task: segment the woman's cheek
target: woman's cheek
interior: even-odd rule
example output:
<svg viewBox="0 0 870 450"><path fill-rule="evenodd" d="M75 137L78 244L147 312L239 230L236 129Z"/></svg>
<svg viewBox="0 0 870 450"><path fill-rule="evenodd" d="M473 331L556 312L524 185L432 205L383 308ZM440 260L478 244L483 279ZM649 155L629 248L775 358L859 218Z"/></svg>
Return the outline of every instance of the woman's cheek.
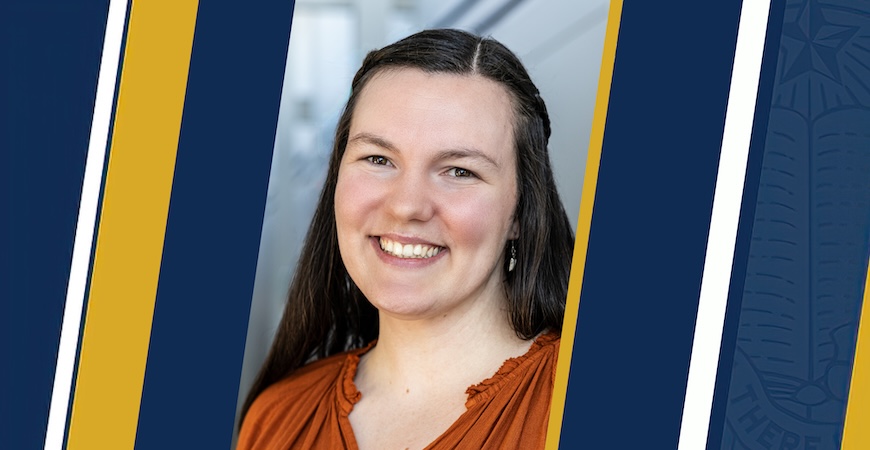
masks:
<svg viewBox="0 0 870 450"><path fill-rule="evenodd" d="M338 221L351 221L355 222L360 219L359 214L370 207L369 203L373 201L375 185L362 174L351 170L347 170L339 174L336 190L335 201L336 215Z"/></svg>
<svg viewBox="0 0 870 450"><path fill-rule="evenodd" d="M447 207L440 209L449 216L445 218L445 222L450 223L456 234L453 239L469 242L481 243L493 239L504 234L509 224L510 210L507 206L511 205L510 200L493 193L479 193L471 195L460 193L451 198L447 203Z"/></svg>

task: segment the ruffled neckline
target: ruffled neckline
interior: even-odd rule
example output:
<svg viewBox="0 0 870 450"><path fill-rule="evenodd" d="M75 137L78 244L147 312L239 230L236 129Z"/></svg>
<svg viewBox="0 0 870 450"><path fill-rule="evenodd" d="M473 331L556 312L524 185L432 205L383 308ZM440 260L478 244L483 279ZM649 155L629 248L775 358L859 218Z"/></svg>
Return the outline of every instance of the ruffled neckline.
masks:
<svg viewBox="0 0 870 450"><path fill-rule="evenodd" d="M517 375L517 369L536 357L545 347L549 347L561 337L558 332L547 332L538 336L533 342L529 349L524 354L505 360L495 374L474 385L467 388L466 408L469 409L474 405L491 397L499 388ZM357 371L361 356L373 348L378 340L374 340L363 347L348 352L340 374L342 389L338 399L344 414L349 415L354 405L360 400L362 395L355 385L354 379Z"/></svg>
<svg viewBox="0 0 870 450"><path fill-rule="evenodd" d="M345 415L349 415L353 407L361 398L361 393L356 386L354 380L357 371L361 356L376 345L377 338L363 347L349 351L345 359L340 375L342 388L339 393L338 400L342 411Z"/></svg>
<svg viewBox="0 0 870 450"><path fill-rule="evenodd" d="M522 355L510 358L505 361L494 375L486 379L475 385L470 386L465 392L468 396L465 407L470 408L476 403L487 399L491 397L490 393L508 382L518 374L518 368L537 356L542 349L552 344L561 337L556 331L542 334L536 338L527 352Z"/></svg>

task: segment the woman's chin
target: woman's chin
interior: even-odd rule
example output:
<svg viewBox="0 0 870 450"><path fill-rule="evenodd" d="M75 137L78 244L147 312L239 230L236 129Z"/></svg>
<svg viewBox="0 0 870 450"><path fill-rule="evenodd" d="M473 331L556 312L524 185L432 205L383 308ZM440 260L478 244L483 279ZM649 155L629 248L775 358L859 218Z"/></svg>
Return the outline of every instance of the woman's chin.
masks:
<svg viewBox="0 0 870 450"><path fill-rule="evenodd" d="M381 315L400 320L417 320L424 319L438 315L438 302L418 295L413 295L403 294L405 295L383 296L376 301L371 302Z"/></svg>

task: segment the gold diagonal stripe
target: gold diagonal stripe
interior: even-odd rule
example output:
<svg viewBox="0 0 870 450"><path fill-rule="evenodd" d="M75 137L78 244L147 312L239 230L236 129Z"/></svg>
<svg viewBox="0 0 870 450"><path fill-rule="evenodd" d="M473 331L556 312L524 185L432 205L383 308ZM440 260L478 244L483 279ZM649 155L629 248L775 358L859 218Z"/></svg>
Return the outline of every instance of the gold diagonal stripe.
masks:
<svg viewBox="0 0 870 450"><path fill-rule="evenodd" d="M584 180L571 271L568 288L566 309L560 345L553 397L551 405L546 444L546 450L557 450L559 446L575 332L577 321L581 288L584 273L594 201L597 183L606 118L609 100L623 0L612 0L608 14L602 59Z"/></svg>
<svg viewBox="0 0 870 450"><path fill-rule="evenodd" d="M848 397L842 445L841 450L861 450L870 448L870 429L867 425L870 420L870 322L870 305L870 264L868 264L868 271L865 281L863 300L859 323L860 323Z"/></svg>
<svg viewBox="0 0 870 450"><path fill-rule="evenodd" d="M70 450L102 448L131 450L134 446L171 190L198 3L194 0L134 1L131 9L111 147L97 241L67 445Z"/></svg>

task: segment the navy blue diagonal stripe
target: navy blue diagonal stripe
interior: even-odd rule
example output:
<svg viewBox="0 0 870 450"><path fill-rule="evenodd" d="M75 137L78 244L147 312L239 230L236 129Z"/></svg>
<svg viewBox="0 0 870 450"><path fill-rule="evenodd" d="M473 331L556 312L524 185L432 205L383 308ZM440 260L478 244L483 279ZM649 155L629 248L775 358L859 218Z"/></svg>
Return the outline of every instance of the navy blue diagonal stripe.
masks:
<svg viewBox="0 0 870 450"><path fill-rule="evenodd" d="M136 441L136 449L191 448L228 448L231 442L245 340L267 190L293 7L293 1L266 0L243 4L226 1L204 1L199 4L186 96L148 357Z"/></svg>
<svg viewBox="0 0 870 450"><path fill-rule="evenodd" d="M677 448L702 273L734 54L741 1L705 2L703 9L696 3L625 2L623 8L586 262L561 437L561 448Z"/></svg>
<svg viewBox="0 0 870 450"><path fill-rule="evenodd" d="M0 167L2 183L0 231L0 334L0 359L3 367L0 371L0 448L42 449L45 435L81 191L108 8L108 1L6 1L0 4L0 142Z"/></svg>

